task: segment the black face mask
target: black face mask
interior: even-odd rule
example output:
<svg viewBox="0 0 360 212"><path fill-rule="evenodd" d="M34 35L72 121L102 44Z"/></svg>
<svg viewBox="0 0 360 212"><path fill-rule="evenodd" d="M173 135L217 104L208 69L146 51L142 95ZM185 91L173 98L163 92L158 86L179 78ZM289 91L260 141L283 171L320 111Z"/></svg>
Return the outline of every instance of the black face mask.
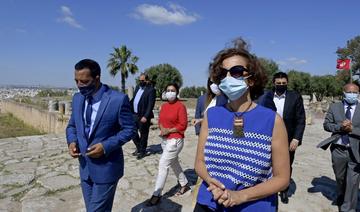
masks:
<svg viewBox="0 0 360 212"><path fill-rule="evenodd" d="M287 85L275 85L275 89L276 93L280 95L284 93L287 89Z"/></svg>
<svg viewBox="0 0 360 212"><path fill-rule="evenodd" d="M146 86L146 82L145 81L141 81L139 84L140 87L142 87Z"/></svg>
<svg viewBox="0 0 360 212"><path fill-rule="evenodd" d="M86 97L87 97L91 95L95 92L96 88L96 85L94 80L93 82L88 85L80 87L78 87L79 90L81 94L85 96Z"/></svg>

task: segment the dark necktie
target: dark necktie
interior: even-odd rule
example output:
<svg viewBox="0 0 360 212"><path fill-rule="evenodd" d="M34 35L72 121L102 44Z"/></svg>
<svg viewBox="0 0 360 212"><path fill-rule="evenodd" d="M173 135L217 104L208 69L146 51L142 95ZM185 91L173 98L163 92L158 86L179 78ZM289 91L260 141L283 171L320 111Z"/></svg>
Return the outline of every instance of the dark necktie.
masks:
<svg viewBox="0 0 360 212"><path fill-rule="evenodd" d="M341 136L342 140L342 142L344 145L348 145L350 142L348 134L345 134ZM345 115L346 119L351 120L351 106L348 105L346 110Z"/></svg>
<svg viewBox="0 0 360 212"><path fill-rule="evenodd" d="M92 107L92 98L91 96L87 98L87 102L88 102L86 109L85 116L85 131L86 137L89 137L89 134L91 125L91 121Z"/></svg>

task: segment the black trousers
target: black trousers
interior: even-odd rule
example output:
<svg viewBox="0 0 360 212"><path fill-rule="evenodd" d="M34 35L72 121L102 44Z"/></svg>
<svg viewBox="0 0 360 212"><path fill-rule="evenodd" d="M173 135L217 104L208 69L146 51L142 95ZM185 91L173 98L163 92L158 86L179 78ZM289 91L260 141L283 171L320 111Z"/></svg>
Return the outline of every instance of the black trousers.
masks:
<svg viewBox="0 0 360 212"><path fill-rule="evenodd" d="M134 136L133 141L137 149L138 153L143 154L145 155L148 142L149 129L150 127L151 120L149 119L144 123L143 123L140 121L142 117L140 117L136 114L134 114L133 117L136 124L137 131ZM140 136L139 134L140 132Z"/></svg>
<svg viewBox="0 0 360 212"><path fill-rule="evenodd" d="M200 203L196 203L194 210L194 212L214 212L214 211L207 207L207 206L199 204Z"/></svg>
<svg viewBox="0 0 360 212"><path fill-rule="evenodd" d="M292 165L294 161L295 151L289 151L290 161L290 178L291 180L292 170L293 170ZM285 190L281 191L284 192L288 192L289 188L289 185Z"/></svg>

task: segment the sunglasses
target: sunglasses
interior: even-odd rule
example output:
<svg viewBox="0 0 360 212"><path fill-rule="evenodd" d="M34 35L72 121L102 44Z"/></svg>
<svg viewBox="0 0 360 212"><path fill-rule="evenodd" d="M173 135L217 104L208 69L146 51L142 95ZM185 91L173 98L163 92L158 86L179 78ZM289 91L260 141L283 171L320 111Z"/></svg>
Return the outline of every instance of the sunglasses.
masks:
<svg viewBox="0 0 360 212"><path fill-rule="evenodd" d="M231 76L235 78L239 78L244 76L244 72L248 72L249 74L249 70L243 66L242 65L232 66L229 70L222 68L220 68L221 72L220 73L220 79L224 79L227 75L228 71L229 72Z"/></svg>

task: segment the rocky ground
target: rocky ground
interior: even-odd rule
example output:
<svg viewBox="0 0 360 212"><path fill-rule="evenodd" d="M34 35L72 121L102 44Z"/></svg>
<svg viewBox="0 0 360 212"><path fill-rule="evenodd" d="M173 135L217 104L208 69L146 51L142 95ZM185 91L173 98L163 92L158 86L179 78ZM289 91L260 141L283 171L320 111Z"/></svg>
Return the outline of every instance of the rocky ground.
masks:
<svg viewBox="0 0 360 212"><path fill-rule="evenodd" d="M68 154L64 135L46 135L37 136L0 139L0 211L17 211L32 212L53 211L60 212L85 211L79 183L78 164L77 160L71 158ZM332 171L329 151L316 148L316 143L330 135L322 130L322 119L314 119L312 125L307 125L302 146L297 150L294 165L293 178L290 191L291 197L288 205L279 204L279 211L337 211L337 207L331 204L336 196L334 176ZM179 198L174 196L177 182L174 174L170 171L164 192L164 197L160 205L153 207L146 207L145 204L153 192L161 148L157 130L153 130L150 135L149 144L149 149L152 154L141 160L137 160L131 154L135 148L132 141L124 145L125 163L125 175L119 182L112 211L131 212L142 211L148 212L157 211L192 211L192 202L193 194L189 192ZM180 155L181 164L191 182L195 183L196 179L193 167L197 141L193 128L191 126L186 133L185 145Z"/></svg>

